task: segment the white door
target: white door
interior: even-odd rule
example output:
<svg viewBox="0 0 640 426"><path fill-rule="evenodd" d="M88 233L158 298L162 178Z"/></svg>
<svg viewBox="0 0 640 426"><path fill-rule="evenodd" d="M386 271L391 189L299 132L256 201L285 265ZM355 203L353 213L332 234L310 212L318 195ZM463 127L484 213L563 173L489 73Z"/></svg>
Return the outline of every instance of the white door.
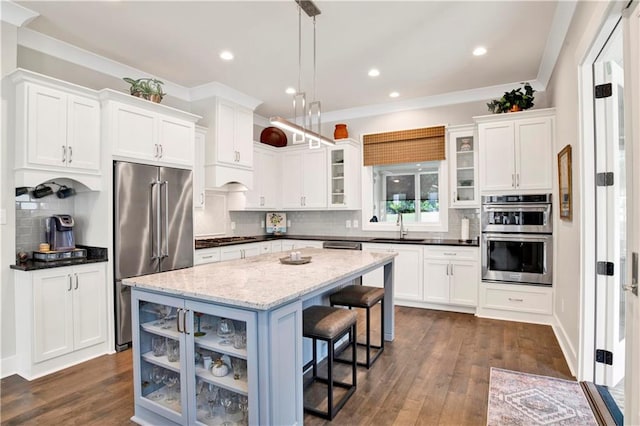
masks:
<svg viewBox="0 0 640 426"><path fill-rule="evenodd" d="M515 126L516 172L516 188L524 190L533 189L552 189L552 163L548 159L553 158L552 147L552 118L548 117L538 118L518 121Z"/></svg>
<svg viewBox="0 0 640 426"><path fill-rule="evenodd" d="M100 104L95 100L77 96L69 95L68 100L67 156L67 166L78 169L99 171L100 167Z"/></svg>
<svg viewBox="0 0 640 426"><path fill-rule="evenodd" d="M235 124L235 148L237 152L237 164L242 166L253 167L253 113L251 110L239 107L236 107Z"/></svg>
<svg viewBox="0 0 640 426"><path fill-rule="evenodd" d="M512 122L500 122L498 123L483 123L479 125L479 155L480 165L479 165L481 185L482 191L511 190L515 188L515 165L514 126Z"/></svg>
<svg viewBox="0 0 640 426"><path fill-rule="evenodd" d="M447 260L440 260L424 259L424 300L428 302L448 304L449 302L449 294L451 263Z"/></svg>
<svg viewBox="0 0 640 426"><path fill-rule="evenodd" d="M306 151L303 155L303 166L301 179L303 180L303 207L308 208L327 208L327 190L328 186L327 171L327 155L325 149L319 149Z"/></svg>
<svg viewBox="0 0 640 426"><path fill-rule="evenodd" d="M422 265L422 247L418 246L404 245L392 245L393 251L399 253L395 259L394 264L394 299L421 301L423 300Z"/></svg>
<svg viewBox="0 0 640 426"><path fill-rule="evenodd" d="M237 155L235 147L235 104L221 100L219 100L217 107L217 122L215 123L216 129L216 142L217 161L234 165L237 165Z"/></svg>
<svg viewBox="0 0 640 426"><path fill-rule="evenodd" d="M603 179L611 175L609 184L596 186L596 257L601 269L596 276L596 346L595 383L614 388L620 384L625 374L625 293L623 289L626 279L627 251L627 207L626 142L624 138L623 72L620 63L622 55L622 34L619 26L594 64L594 82L603 92L607 90L611 93L595 99L596 157L596 174Z"/></svg>
<svg viewBox="0 0 640 426"><path fill-rule="evenodd" d="M303 185L302 176L304 172L302 161L303 154L299 151L294 152L288 152L283 155L282 160L282 193L283 201L282 203L284 208L298 208L302 206L302 197Z"/></svg>
<svg viewBox="0 0 640 426"><path fill-rule="evenodd" d="M451 304L471 306L477 306L478 296L479 279L478 266L477 262L471 262L457 261L452 263L450 282L450 291L449 295Z"/></svg>
<svg viewBox="0 0 640 426"><path fill-rule="evenodd" d="M95 345L104 342L106 338L106 281L103 264L93 265L84 265L74 267L73 313L74 321L74 349L76 350Z"/></svg>
<svg viewBox="0 0 640 426"><path fill-rule="evenodd" d="M170 163L192 167L194 163L194 140L195 136L194 129L194 125L188 122L169 117L161 116L159 119L159 160Z"/></svg>
<svg viewBox="0 0 640 426"><path fill-rule="evenodd" d="M27 129L28 162L37 164L66 167L67 149L66 145L67 139L67 97L63 92L49 88L28 84L27 89L28 114Z"/></svg>
<svg viewBox="0 0 640 426"><path fill-rule="evenodd" d="M113 124L112 131L114 139L114 155L118 155L126 157L150 161L155 161L158 155L156 117L156 115L143 109L132 106L121 104L114 104L112 111L113 117Z"/></svg>
<svg viewBox="0 0 640 426"><path fill-rule="evenodd" d="M640 252L640 195L640 174L636 171L640 163L640 104L640 3L636 1L632 8L626 11L623 21L624 35L624 57L625 79L627 83L625 94L625 137L632 149L627 161L632 179L627 191L628 195L627 202L629 214L628 228L629 232L628 258L632 266L627 274L629 287L625 288L626 308L626 349L625 406L624 415L626 424L640 424L640 300L638 296L638 270L637 257Z"/></svg>
<svg viewBox="0 0 640 426"><path fill-rule="evenodd" d="M39 362L62 355L73 351L73 282L72 272L70 268L57 268L49 270L38 271L33 273L34 322L32 331L34 343L34 361Z"/></svg>

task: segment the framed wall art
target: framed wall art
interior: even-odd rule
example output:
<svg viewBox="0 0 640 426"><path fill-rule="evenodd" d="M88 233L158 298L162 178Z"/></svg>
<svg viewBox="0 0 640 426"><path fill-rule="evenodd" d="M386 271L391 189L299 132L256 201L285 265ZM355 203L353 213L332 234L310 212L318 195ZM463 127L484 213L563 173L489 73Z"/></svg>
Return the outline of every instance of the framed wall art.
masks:
<svg viewBox="0 0 640 426"><path fill-rule="evenodd" d="M558 154L558 171L559 193L559 213L560 219L567 220L572 220L572 164L571 145L566 145Z"/></svg>

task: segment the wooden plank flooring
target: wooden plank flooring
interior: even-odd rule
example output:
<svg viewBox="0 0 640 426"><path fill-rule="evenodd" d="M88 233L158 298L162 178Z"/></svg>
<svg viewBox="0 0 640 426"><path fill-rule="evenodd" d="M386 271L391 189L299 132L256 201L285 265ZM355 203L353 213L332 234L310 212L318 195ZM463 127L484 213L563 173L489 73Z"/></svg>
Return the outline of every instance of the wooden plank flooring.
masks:
<svg viewBox="0 0 640 426"><path fill-rule="evenodd" d="M573 379L550 326L537 325L477 318L472 315L401 307L396 307L396 340L386 344L384 353L369 371L359 366L357 390L332 423L306 414L305 425L335 424L340 425L481 425L486 424L486 415L490 366L568 379ZM104 356L31 382L14 375L0 381L0 418L3 425L34 424L128 425L133 414L133 402L131 350L113 355ZM374 323L379 316L373 313Z"/></svg>

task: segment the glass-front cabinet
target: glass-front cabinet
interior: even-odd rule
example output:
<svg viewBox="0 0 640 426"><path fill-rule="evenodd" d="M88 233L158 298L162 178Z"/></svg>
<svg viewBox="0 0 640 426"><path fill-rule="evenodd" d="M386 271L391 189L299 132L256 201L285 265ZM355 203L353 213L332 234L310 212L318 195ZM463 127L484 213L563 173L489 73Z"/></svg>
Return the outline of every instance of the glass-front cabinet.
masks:
<svg viewBox="0 0 640 426"><path fill-rule="evenodd" d="M472 208L480 206L479 200L478 181L478 155L474 125L464 125L462 126L449 126L447 129L448 135L450 178L450 182L452 190L451 205L452 208Z"/></svg>
<svg viewBox="0 0 640 426"><path fill-rule="evenodd" d="M134 340L133 350L134 362L134 388L137 417L143 422L209 425L240 425L257 424L257 361L254 354L257 341L256 316L254 312L208 304L134 289L132 293Z"/></svg>
<svg viewBox="0 0 640 426"><path fill-rule="evenodd" d="M350 139L342 139L336 141L336 145L328 150L329 178L329 197L328 204L330 209L359 209L361 204L360 199L360 172L361 168L360 157L360 150L357 141Z"/></svg>

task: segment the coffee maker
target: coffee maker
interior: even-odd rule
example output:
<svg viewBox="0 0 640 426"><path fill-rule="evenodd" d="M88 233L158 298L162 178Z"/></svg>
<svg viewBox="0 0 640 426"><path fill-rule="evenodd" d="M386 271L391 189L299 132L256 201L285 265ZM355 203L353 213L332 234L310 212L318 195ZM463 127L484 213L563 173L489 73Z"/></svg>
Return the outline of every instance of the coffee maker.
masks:
<svg viewBox="0 0 640 426"><path fill-rule="evenodd" d="M45 219L46 233L46 237L52 251L70 251L75 249L75 242L73 229L74 225L74 221L71 215L54 215Z"/></svg>

